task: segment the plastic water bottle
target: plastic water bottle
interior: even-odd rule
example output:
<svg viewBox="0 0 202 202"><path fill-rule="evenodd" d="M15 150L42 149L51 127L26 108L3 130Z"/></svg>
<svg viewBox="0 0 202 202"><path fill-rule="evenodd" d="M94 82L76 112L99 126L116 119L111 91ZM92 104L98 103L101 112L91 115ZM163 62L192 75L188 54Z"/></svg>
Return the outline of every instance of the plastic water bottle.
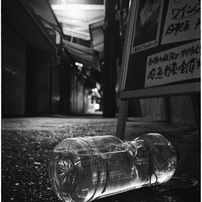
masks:
<svg viewBox="0 0 202 202"><path fill-rule="evenodd" d="M103 136L68 138L65 139L54 148L50 161L49 168L49 174L53 190L63 202L85 202L134 189L146 186L161 184L169 180L174 174L177 164L177 155L174 148L168 140L160 134L154 133L150 133L141 136L132 141L122 141L118 138L114 136Z"/></svg>

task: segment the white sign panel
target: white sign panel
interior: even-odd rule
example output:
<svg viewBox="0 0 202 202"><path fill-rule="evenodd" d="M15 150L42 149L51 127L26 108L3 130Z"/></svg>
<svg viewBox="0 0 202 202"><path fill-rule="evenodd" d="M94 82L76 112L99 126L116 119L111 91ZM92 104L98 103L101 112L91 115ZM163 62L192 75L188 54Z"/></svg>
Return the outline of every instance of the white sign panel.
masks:
<svg viewBox="0 0 202 202"><path fill-rule="evenodd" d="M200 37L200 1L198 0L170 0L169 3L163 32L162 41L161 43L164 44L182 41L201 38Z"/></svg>
<svg viewBox="0 0 202 202"><path fill-rule="evenodd" d="M170 49L147 57L147 62L145 80L145 87L149 87L166 84L179 81L198 78L200 77L200 43L199 41L195 41L195 42L176 47L177 48Z"/></svg>

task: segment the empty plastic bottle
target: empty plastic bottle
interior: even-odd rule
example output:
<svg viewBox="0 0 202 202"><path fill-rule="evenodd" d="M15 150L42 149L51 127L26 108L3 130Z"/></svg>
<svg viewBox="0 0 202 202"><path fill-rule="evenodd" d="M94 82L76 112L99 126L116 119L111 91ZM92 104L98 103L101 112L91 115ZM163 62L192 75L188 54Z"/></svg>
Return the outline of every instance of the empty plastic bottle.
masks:
<svg viewBox="0 0 202 202"><path fill-rule="evenodd" d="M174 148L168 140L160 134L153 133L140 136L133 141L122 141L118 138L114 136L102 136L70 138L66 138L55 147L50 160L49 169L49 173L53 189L60 199L66 202L85 202L134 189L146 186L161 184L169 180L174 174L177 164L177 155Z"/></svg>

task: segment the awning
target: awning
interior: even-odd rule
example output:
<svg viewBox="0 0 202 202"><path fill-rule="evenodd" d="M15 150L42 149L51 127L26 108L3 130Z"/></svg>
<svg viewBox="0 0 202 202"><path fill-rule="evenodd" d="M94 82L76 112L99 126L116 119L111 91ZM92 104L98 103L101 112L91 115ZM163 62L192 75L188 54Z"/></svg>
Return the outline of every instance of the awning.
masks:
<svg viewBox="0 0 202 202"><path fill-rule="evenodd" d="M75 60L87 66L97 69L99 69L99 61L103 58L104 36L103 29L105 13L105 6L103 0L49 0L49 1L58 21L60 22L64 34L63 41L64 45Z"/></svg>

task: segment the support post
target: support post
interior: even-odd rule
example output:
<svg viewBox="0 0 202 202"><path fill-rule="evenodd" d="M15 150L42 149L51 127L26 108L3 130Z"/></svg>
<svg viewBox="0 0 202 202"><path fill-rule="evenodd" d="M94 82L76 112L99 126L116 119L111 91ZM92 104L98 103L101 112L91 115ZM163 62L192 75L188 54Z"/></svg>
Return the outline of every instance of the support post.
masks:
<svg viewBox="0 0 202 202"><path fill-rule="evenodd" d="M116 136L122 140L124 140L125 130L127 117L128 111L129 100L123 100L125 101L121 101L119 109L118 118L118 120L116 132Z"/></svg>
<svg viewBox="0 0 202 202"><path fill-rule="evenodd" d="M106 12L105 16L106 16L105 22L104 37L104 57L103 78L103 117L105 117L110 118L115 117L116 109L115 88L116 72L116 68L115 37L115 28L116 24L115 15L115 9L116 1L112 0L107 0L106 3Z"/></svg>

